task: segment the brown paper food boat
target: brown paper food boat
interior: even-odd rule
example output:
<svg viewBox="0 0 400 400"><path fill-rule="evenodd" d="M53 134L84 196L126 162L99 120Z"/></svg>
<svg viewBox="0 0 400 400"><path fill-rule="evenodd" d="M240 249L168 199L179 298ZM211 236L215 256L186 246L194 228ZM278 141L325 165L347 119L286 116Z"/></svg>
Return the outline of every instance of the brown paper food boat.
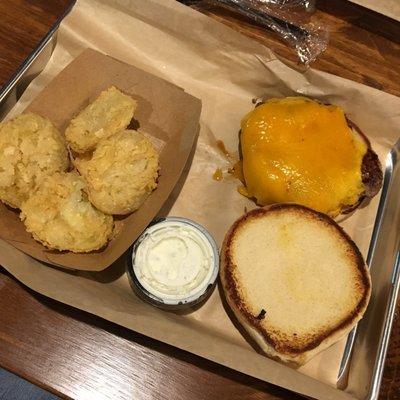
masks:
<svg viewBox="0 0 400 400"><path fill-rule="evenodd" d="M160 174L158 187L136 212L116 220L116 235L105 248L95 252L84 254L54 251L47 249L32 238L19 218L19 213L0 203L0 237L18 249L37 259L57 266L80 270L99 271L105 269L124 253L156 215L170 194L182 172L199 132L199 120L201 109L201 101L186 93L181 88L137 68L114 59L91 49L87 49L64 69L32 102L25 111L32 111L48 118L63 132L73 116L98 96L100 92L113 84L138 101L135 119L139 122L141 130L151 135L157 143L163 143L160 147Z"/></svg>

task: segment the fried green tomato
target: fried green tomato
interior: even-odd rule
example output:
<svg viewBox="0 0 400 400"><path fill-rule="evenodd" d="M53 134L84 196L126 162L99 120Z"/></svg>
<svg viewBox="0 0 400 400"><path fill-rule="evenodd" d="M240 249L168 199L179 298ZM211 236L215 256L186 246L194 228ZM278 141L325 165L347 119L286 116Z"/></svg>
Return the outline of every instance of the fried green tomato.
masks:
<svg viewBox="0 0 400 400"><path fill-rule="evenodd" d="M32 113L22 114L7 122L0 124L0 200L14 208L20 208L22 203L28 198L30 194L44 178L57 172L63 172L69 168L69 158L65 142L59 131L48 119Z"/></svg>
<svg viewBox="0 0 400 400"><path fill-rule="evenodd" d="M79 172L85 180L90 201L100 210L107 214L113 214L124 215L137 210L157 186L159 166L159 156L153 145L143 134L133 130L125 130L109 138L101 140L96 149L90 157L76 158L74 162Z"/></svg>
<svg viewBox="0 0 400 400"><path fill-rule="evenodd" d="M85 184L82 178L75 172L68 173L58 173L46 178L34 193L22 204L20 218L24 223L27 230L38 241L50 249L67 250L77 253L84 253L99 249L106 245L112 236L114 224L112 216L106 215L97 209L90 203L84 190Z"/></svg>
<svg viewBox="0 0 400 400"><path fill-rule="evenodd" d="M69 145L74 152L79 153L83 153L94 150L97 144L101 139L109 137L126 128L129 124L132 118L137 105L136 101L113 86L100 93L98 98L91 103L74 118L71 121L65 132L65 135Z"/></svg>

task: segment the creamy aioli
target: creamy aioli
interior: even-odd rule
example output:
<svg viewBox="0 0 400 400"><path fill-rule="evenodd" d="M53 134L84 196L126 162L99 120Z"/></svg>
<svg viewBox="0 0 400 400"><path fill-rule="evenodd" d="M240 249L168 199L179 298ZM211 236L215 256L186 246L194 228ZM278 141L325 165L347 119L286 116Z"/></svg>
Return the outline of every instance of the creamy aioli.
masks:
<svg viewBox="0 0 400 400"><path fill-rule="evenodd" d="M215 267L216 258L214 250L208 238L201 230L186 222L173 220L165 220L147 229L134 254L133 265L136 277L142 286L153 295L169 302L174 300L188 302L204 293L207 287L216 278Z"/></svg>

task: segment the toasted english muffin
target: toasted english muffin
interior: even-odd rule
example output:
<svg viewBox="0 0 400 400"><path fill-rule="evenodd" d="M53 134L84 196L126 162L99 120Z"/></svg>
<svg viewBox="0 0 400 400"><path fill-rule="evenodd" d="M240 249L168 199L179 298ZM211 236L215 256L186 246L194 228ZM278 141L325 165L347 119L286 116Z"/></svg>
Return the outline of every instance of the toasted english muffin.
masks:
<svg viewBox="0 0 400 400"><path fill-rule="evenodd" d="M228 303L240 323L268 356L298 366L304 364L311 358L337 341L349 332L362 317L369 302L371 287L369 271L358 248L345 232L329 216L295 204L277 204L251 211L237 220L226 235L221 254L221 282Z"/></svg>
<svg viewBox="0 0 400 400"><path fill-rule="evenodd" d="M90 201L100 210L107 214L113 214L124 215L137 210L157 186L159 163L159 156L151 142L142 134L133 130L125 130L113 136L101 140L92 155L75 158L74 163L87 185L87 189Z"/></svg>
<svg viewBox="0 0 400 400"><path fill-rule="evenodd" d="M97 144L102 138L106 138L126 128L129 124L132 118L137 105L136 101L113 86L104 91L91 103L74 118L71 121L65 132L65 135L69 145L74 152L79 153L83 153L94 150Z"/></svg>
<svg viewBox="0 0 400 400"><path fill-rule="evenodd" d="M272 99L258 104L256 108L244 117L241 124L240 143L241 162L237 165L242 171L237 174L243 176L244 186L240 188L239 192L256 200L257 204L262 206L275 203L290 202L301 204L334 217L340 214L347 213L358 207L365 198L371 198L379 192L382 184L382 169L377 155L372 149L369 141L356 125L348 119L341 108L303 97L286 97L288 98Z"/></svg>
<svg viewBox="0 0 400 400"><path fill-rule="evenodd" d="M50 249L67 250L77 253L84 253L99 249L106 245L112 235L114 225L112 216L103 214L90 203L85 192L85 185L83 179L75 172L68 173L57 173L44 179L39 186L22 205L20 218L24 223L27 230L35 239Z"/></svg>
<svg viewBox="0 0 400 400"><path fill-rule="evenodd" d="M9 121L0 124L0 200L14 208L20 208L22 203L27 199L29 195L46 176L67 170L70 163L65 141L58 130L48 119L33 113L26 113L18 116Z"/></svg>

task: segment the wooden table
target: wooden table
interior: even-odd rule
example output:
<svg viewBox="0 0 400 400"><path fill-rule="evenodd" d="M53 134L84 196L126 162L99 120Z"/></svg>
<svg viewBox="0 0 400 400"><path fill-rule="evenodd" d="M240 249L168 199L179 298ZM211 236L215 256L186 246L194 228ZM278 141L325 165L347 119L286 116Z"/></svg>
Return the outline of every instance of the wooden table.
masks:
<svg viewBox="0 0 400 400"><path fill-rule="evenodd" d="M230 399L296 399L300 397L293 394L112 324L34 293L9 276L4 270L0 270L0 366L13 372L61 396L82 399ZM400 24L342 0L320 0L315 17L331 30L329 47L314 67L375 87L400 96ZM0 86L7 81L57 18L69 6L70 0L0 0ZM191 5L207 14L264 43L283 57L294 59L291 50L272 34L229 12L207 6L202 0ZM396 316L381 391L381 399L400 399L400 319Z"/></svg>

